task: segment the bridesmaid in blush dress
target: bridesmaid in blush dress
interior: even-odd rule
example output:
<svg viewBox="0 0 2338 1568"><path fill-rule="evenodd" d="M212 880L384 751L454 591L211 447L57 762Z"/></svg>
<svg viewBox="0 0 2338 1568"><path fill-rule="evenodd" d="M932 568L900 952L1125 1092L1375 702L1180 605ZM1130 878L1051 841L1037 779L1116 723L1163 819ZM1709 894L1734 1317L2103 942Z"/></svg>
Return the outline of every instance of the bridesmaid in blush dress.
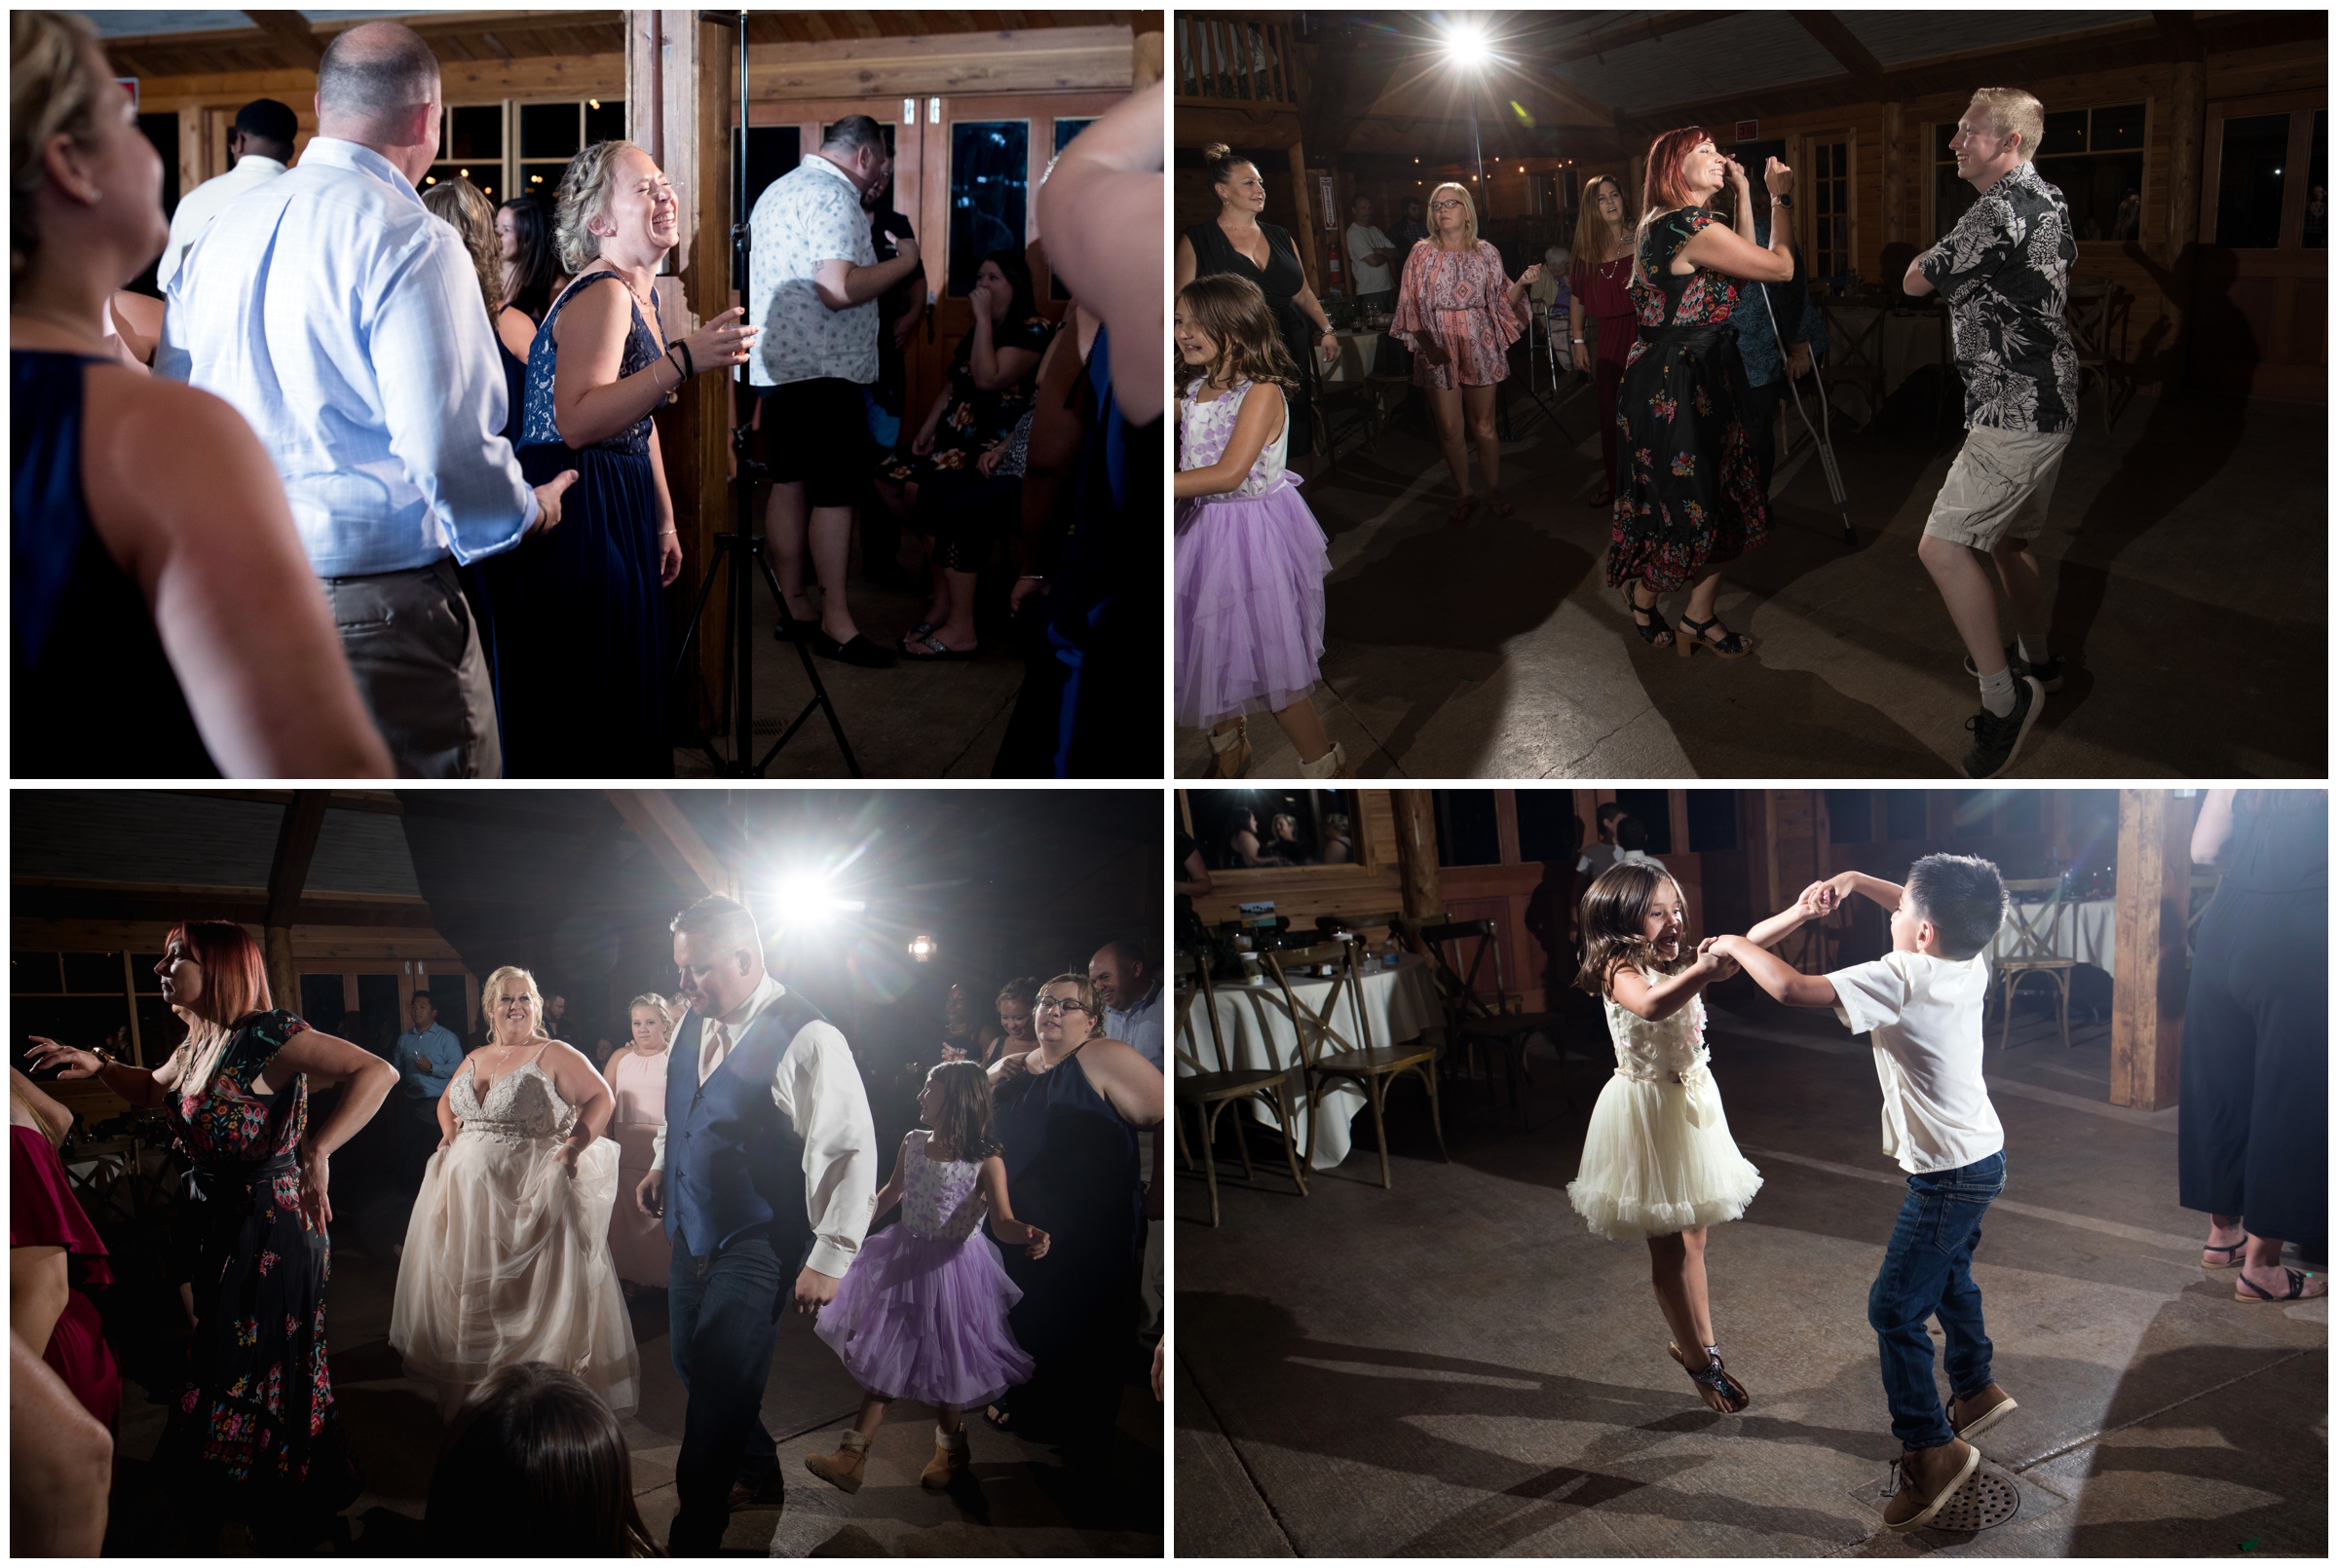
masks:
<svg viewBox="0 0 2338 1568"><path fill-rule="evenodd" d="M621 1166L620 1196L611 1215L610 1244L617 1271L630 1297L640 1287L665 1288L671 1249L660 1218L644 1213L637 1205L623 1200L651 1170L657 1133L662 1128L673 1005L657 993L643 993L630 1002L631 1042L611 1057L607 1072L617 1104L608 1134L619 1145Z"/></svg>

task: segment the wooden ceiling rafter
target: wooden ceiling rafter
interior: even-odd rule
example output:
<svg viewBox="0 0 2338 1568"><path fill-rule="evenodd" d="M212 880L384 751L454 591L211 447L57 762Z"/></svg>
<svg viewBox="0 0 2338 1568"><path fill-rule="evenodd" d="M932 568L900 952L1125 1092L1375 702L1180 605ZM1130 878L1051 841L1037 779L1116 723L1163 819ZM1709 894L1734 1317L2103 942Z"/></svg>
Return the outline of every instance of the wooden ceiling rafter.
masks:
<svg viewBox="0 0 2338 1568"><path fill-rule="evenodd" d="M1887 95L1886 76L1880 61L1862 44L1836 13L1829 11L1793 11L1789 14L1849 73L1855 85L1876 101L1884 101Z"/></svg>
<svg viewBox="0 0 2338 1568"><path fill-rule="evenodd" d="M1539 58L1555 65L1594 57L1629 45L1658 41L1669 34L1700 26L1740 15L1738 10L1714 10L1710 11L1685 11L1658 14L1553 48L1538 48L1531 52Z"/></svg>
<svg viewBox="0 0 2338 1568"><path fill-rule="evenodd" d="M321 65L326 42L319 39L310 23L297 11L245 11L241 13L262 33L275 43L281 63L313 70Z"/></svg>

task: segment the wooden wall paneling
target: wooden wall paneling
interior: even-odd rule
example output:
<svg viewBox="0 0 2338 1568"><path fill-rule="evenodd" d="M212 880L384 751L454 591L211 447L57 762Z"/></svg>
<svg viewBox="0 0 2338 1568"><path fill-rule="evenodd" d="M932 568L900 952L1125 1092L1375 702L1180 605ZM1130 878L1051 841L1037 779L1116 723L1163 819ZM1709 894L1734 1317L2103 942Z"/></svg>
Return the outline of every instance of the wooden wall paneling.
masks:
<svg viewBox="0 0 2338 1568"><path fill-rule="evenodd" d="M1132 79L1132 32L1126 23L1109 26L1034 28L991 32L839 39L831 42L750 44L748 54L750 98L757 100L1052 92L1086 89L1128 92Z"/></svg>

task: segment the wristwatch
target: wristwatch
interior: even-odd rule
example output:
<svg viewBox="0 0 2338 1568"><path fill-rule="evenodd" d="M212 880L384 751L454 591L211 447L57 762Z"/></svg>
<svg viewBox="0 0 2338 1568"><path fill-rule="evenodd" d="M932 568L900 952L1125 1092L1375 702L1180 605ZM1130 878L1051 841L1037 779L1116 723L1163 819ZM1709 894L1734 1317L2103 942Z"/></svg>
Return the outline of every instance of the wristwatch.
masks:
<svg viewBox="0 0 2338 1568"><path fill-rule="evenodd" d="M1772 205L1791 207L1791 193L1772 195L1771 200Z"/></svg>

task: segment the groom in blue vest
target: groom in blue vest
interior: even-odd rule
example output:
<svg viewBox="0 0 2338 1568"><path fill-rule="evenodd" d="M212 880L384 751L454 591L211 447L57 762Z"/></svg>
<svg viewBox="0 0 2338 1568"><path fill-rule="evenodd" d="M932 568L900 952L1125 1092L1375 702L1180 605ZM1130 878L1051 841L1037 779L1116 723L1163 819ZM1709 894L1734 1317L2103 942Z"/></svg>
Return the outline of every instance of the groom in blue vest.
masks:
<svg viewBox="0 0 2338 1568"><path fill-rule="evenodd" d="M767 974L753 915L733 899L715 894L676 915L671 927L683 988L697 997L670 1049L663 1129L635 1199L649 1215L661 1213L672 1246L668 1307L674 1363L689 1396L676 1474L679 1510L668 1534L673 1556L716 1554L733 1509L784 1498L774 1440L759 1415L779 1316L790 1294L799 1313L811 1313L830 1300L864 1237L878 1181L875 1132L859 1071L843 1035L816 1009Z"/></svg>

